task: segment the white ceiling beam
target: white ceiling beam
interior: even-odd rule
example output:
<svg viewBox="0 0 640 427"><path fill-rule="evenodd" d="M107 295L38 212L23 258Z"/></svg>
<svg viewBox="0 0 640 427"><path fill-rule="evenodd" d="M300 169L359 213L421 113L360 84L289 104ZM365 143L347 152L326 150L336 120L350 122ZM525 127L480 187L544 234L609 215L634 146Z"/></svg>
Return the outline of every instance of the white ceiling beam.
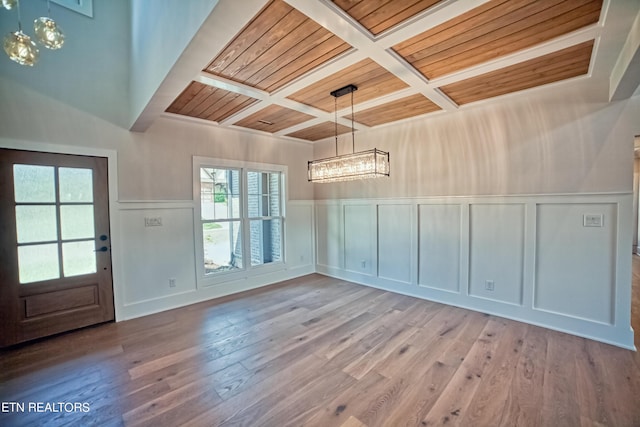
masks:
<svg viewBox="0 0 640 427"><path fill-rule="evenodd" d="M638 87L640 87L640 12L638 12L622 49L610 76L609 101L625 99L632 96Z"/></svg>
<svg viewBox="0 0 640 427"><path fill-rule="evenodd" d="M375 98L371 100L360 103L354 106L354 112L359 112L382 105L388 103L420 93L412 87L408 87L392 93ZM343 116L347 115L351 113L351 107L349 106L338 111L338 116Z"/></svg>
<svg viewBox="0 0 640 427"><path fill-rule="evenodd" d="M292 0L284 0L289 4L330 31L365 55L369 57L410 86L414 87L443 109L451 111L457 109L457 105L447 97L427 85L425 78L416 73L415 69L406 62L377 44L362 27L353 23L335 10L333 6L324 1Z"/></svg>
<svg viewBox="0 0 640 427"><path fill-rule="evenodd" d="M132 131L144 132L157 117L161 115L190 83L193 79L211 60L211 54L222 50L265 4L269 0L243 0L239 9L237 0L220 0L189 43L136 120L131 127Z"/></svg>
<svg viewBox="0 0 640 427"><path fill-rule="evenodd" d="M220 76L214 75L204 71L202 71L196 76L195 80L203 84L207 85L228 91L234 92L260 100L265 101L269 100L270 96L268 92L237 82L231 80Z"/></svg>
<svg viewBox="0 0 640 427"><path fill-rule="evenodd" d="M272 95L265 91L215 75L205 72L200 72L196 77L196 81L217 88L251 97L259 101L237 113L226 118L219 123L222 125L231 125L269 106L274 104L317 117L321 122L330 121L334 121L334 113L325 111L284 97L282 93L278 96ZM338 116L338 123L342 124L346 126L351 126L350 120ZM361 130L368 129L369 127L360 123L356 123L354 127ZM292 132L285 129L287 133Z"/></svg>
<svg viewBox="0 0 640 427"><path fill-rule="evenodd" d="M288 134L302 130L307 128L313 126L326 122L323 118L315 118L310 120L309 120L282 130L274 133L274 135L279 136L285 136Z"/></svg>
<svg viewBox="0 0 640 427"><path fill-rule="evenodd" d="M481 75L523 62L567 48L599 37L602 28L596 23L590 26L551 40L527 49L522 50L487 62L480 65L476 65L466 69L433 79L429 81L429 86L440 87Z"/></svg>
<svg viewBox="0 0 640 427"><path fill-rule="evenodd" d="M465 1L449 0L429 9L415 18L397 26L380 35L376 40L376 44L383 49L387 49L401 42L411 38L454 18L486 3L491 0L463 0Z"/></svg>
<svg viewBox="0 0 640 427"><path fill-rule="evenodd" d="M358 62L368 58L364 52L357 50L351 50L305 74L284 87L273 92L272 96L279 98L285 98L296 92L309 86Z"/></svg>

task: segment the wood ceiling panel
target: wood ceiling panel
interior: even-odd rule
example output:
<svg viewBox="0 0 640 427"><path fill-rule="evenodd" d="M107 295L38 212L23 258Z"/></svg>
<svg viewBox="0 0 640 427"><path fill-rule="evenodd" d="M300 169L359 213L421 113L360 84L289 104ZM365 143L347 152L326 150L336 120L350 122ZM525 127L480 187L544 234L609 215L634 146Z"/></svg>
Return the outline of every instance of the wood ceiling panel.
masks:
<svg viewBox="0 0 640 427"><path fill-rule="evenodd" d="M256 99L232 92L212 87L198 82L192 81L190 85L181 93L167 109L167 112L219 122L242 110L257 101Z"/></svg>
<svg viewBox="0 0 640 427"><path fill-rule="evenodd" d="M253 19L204 70L208 72L270 92L278 89L310 70L350 49L349 45L304 15L281 0L274 0L269 3Z"/></svg>
<svg viewBox="0 0 640 427"><path fill-rule="evenodd" d="M407 87L407 84L370 59L365 59L292 94L288 98L328 112L334 111L334 98L329 92L351 84L357 85L358 89L353 95L355 104L367 101ZM338 109L346 108L351 105L351 98L348 94L338 98Z"/></svg>
<svg viewBox="0 0 640 427"><path fill-rule="evenodd" d="M487 3L393 47L395 51L430 79L452 73L535 45L597 22L602 8L602 0L574 0L570 1L554 0L494 0Z"/></svg>
<svg viewBox="0 0 640 427"><path fill-rule="evenodd" d="M287 136L303 139L311 141L315 141L334 136L335 134L335 123L327 121L323 123L306 128L289 134ZM350 127L338 124L338 135L351 132L351 128Z"/></svg>
<svg viewBox="0 0 640 427"><path fill-rule="evenodd" d="M401 1L385 0L331 0L338 6L371 32L372 34L377 35L398 24L433 6L441 0L405 0Z"/></svg>
<svg viewBox="0 0 640 427"><path fill-rule="evenodd" d="M314 118L314 116L273 104L235 123L233 125L274 133L309 120Z"/></svg>
<svg viewBox="0 0 640 427"><path fill-rule="evenodd" d="M440 110L440 107L435 104L421 94L417 94L355 113L355 121L370 126L374 126L399 120L424 114L435 111Z"/></svg>
<svg viewBox="0 0 640 427"><path fill-rule="evenodd" d="M502 69L448 85L441 88L444 93L460 105L517 91L574 77L588 73L594 41L592 40L553 53Z"/></svg>

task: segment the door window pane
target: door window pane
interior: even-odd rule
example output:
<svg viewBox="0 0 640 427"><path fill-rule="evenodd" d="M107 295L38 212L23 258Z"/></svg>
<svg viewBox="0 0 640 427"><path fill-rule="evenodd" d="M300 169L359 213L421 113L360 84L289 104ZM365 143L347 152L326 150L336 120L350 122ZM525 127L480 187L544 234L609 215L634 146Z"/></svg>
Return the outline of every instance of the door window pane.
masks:
<svg viewBox="0 0 640 427"><path fill-rule="evenodd" d="M52 203L56 202L55 195L54 167L47 166L27 165L16 164L14 167L14 183L15 201L18 203Z"/></svg>
<svg viewBox="0 0 640 427"><path fill-rule="evenodd" d="M282 239L281 230L281 219L274 219L272 220L251 220L250 225L251 257L252 266L268 263L281 261L281 255L282 251L281 244Z"/></svg>
<svg viewBox="0 0 640 427"><path fill-rule="evenodd" d="M240 221L225 221L223 222L206 222L202 224L203 230L204 261L205 269L205 274L209 274L222 271L227 271L242 268L242 246Z"/></svg>
<svg viewBox="0 0 640 427"><path fill-rule="evenodd" d="M20 283L28 283L59 278L59 269L58 244L52 244L36 245L22 246L18 247L18 254L19 276Z"/></svg>
<svg viewBox="0 0 640 427"><path fill-rule="evenodd" d="M50 241L54 241L58 240L57 229L56 210L55 206L45 205L38 206L28 205L30 206L18 205L16 208L16 217L17 239L18 243L24 243Z"/></svg>
<svg viewBox="0 0 640 427"><path fill-rule="evenodd" d="M93 205L64 205L60 207L61 213L61 229L62 239L68 240L73 239L92 238L95 236L94 217L94 209Z"/></svg>
<svg viewBox="0 0 640 427"><path fill-rule="evenodd" d="M58 172L59 176L59 182L60 202L93 202L93 172L91 169L73 168L65 168L61 167Z"/></svg>
<svg viewBox="0 0 640 427"><path fill-rule="evenodd" d="M63 268L64 276L67 277L95 273L96 269L95 240L90 241L62 243L63 261Z"/></svg>

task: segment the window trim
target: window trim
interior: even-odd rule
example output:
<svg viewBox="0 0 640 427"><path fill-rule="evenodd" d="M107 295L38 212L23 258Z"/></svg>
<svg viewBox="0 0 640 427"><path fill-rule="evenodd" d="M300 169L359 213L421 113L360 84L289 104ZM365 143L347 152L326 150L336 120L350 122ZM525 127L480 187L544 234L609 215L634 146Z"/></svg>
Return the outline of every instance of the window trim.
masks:
<svg viewBox="0 0 640 427"><path fill-rule="evenodd" d="M193 216L197 288L213 286L231 281L240 280L259 275L286 269L286 209L288 198L287 186L288 182L288 166L275 164L240 161L197 156L193 156ZM203 235L202 228L200 167L231 169L239 169L241 174L241 195L240 199L243 258L243 268L231 271L224 271L209 275L205 274L203 259L204 259ZM247 213L248 193L247 172L281 172L280 192L281 215L273 218L281 218L282 231L281 236L281 261L252 266L250 256L250 237L248 233L250 218Z"/></svg>

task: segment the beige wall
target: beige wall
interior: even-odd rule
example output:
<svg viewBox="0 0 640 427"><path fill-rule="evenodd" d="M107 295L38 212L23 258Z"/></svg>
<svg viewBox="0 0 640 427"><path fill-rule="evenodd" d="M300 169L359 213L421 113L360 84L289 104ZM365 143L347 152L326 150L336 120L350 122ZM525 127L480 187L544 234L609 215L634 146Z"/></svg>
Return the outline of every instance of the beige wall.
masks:
<svg viewBox="0 0 640 427"><path fill-rule="evenodd" d="M315 186L315 199L463 195L548 194L632 191L633 155L633 137L640 132L640 97L612 104L587 102L579 93L563 92L562 96L546 91L547 95L534 95L528 97L506 98L484 106L471 108L451 114L435 115L356 134L356 151L376 147L391 153L391 179L333 184L319 184ZM333 155L336 149L332 140L315 145L314 157L319 158ZM340 140L341 153L351 149L345 135Z"/></svg>

